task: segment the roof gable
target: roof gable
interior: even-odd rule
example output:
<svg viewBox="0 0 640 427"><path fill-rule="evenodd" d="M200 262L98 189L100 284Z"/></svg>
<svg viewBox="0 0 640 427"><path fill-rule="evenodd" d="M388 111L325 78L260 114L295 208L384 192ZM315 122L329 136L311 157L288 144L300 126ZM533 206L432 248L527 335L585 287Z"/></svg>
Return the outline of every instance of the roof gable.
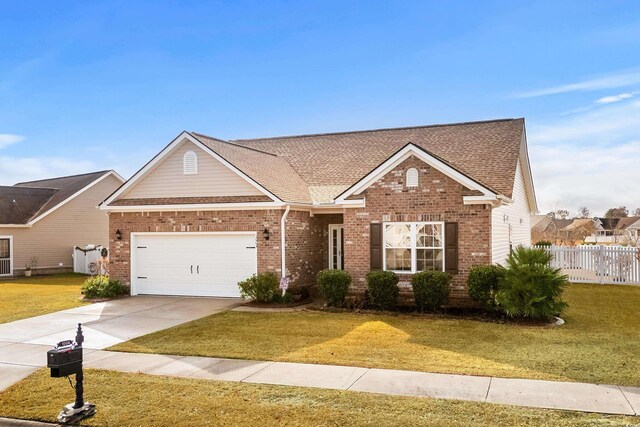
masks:
<svg viewBox="0 0 640 427"><path fill-rule="evenodd" d="M395 168L410 157L414 156L435 169L451 178L470 190L479 192L482 195L476 196L465 196L465 200L475 200L481 198L491 200L496 200L496 195L495 191L484 186L439 158L412 143L409 143L375 168L342 193L335 199L336 203L348 203L348 199L353 196L360 194L370 186Z"/></svg>
<svg viewBox="0 0 640 427"><path fill-rule="evenodd" d="M202 148L195 143L188 139L183 139L180 143L173 147L154 167L149 170L119 196L117 200L128 199L194 198L241 196L265 196L263 192L211 155L206 148ZM184 159L188 152L195 156L193 166L197 165L197 173L184 174Z"/></svg>
<svg viewBox="0 0 640 427"><path fill-rule="evenodd" d="M282 202L279 198L259 183L254 180L238 167L233 164L211 147L211 144L206 144L188 132L184 131L179 135L139 170L118 189L101 203L101 206L106 208L115 200L125 193L129 189L141 180L162 161L163 158L171 153L174 148L179 145L186 139L220 162L226 167L275 202ZM243 148L244 151L254 151ZM268 163L262 163L263 168Z"/></svg>
<svg viewBox="0 0 640 427"><path fill-rule="evenodd" d="M18 183L10 187L0 187L0 224L14 224L18 225L33 224L50 214L107 177L113 175L122 182L124 181L115 171L107 170L91 173Z"/></svg>

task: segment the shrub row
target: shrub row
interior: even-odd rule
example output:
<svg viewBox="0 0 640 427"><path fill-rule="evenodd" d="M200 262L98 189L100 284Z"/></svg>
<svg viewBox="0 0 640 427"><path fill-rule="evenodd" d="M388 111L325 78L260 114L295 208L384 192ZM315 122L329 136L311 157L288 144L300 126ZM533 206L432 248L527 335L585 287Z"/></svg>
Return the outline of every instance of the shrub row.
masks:
<svg viewBox="0 0 640 427"><path fill-rule="evenodd" d="M470 271L467 284L470 297L479 303L488 310L501 312L511 317L547 318L561 314L568 305L561 299L564 288L568 282L566 276L562 274L560 269L550 268L551 255L543 249L517 247L508 258L505 267L495 266L476 266Z"/></svg>
<svg viewBox="0 0 640 427"><path fill-rule="evenodd" d="M561 313L568 306L562 300L562 292L568 280L560 271L549 266L551 256L543 249L517 247L508 258L505 267L486 265L473 267L469 273L467 282L469 295L487 311L498 312L514 317L547 318ZM445 272L426 271L417 273L412 276L411 283L416 307L422 311L437 311L448 302L452 278ZM395 273L388 271L371 271L366 275L367 293L367 304L378 309L388 310L396 308L399 294L398 277ZM288 294L283 298L280 292L277 276L271 272L255 275L239 283L242 297L263 302L289 302L293 297ZM323 270L318 273L317 282L318 290L328 306L343 307L352 281L348 272L341 270Z"/></svg>
<svg viewBox="0 0 640 427"><path fill-rule="evenodd" d="M450 290L451 278L449 274L441 272L421 272L412 277L412 286L417 309L434 311L439 309L442 305L446 304ZM383 310L389 310L396 307L399 294L398 277L394 272L386 271L371 271L366 276L368 302L371 306ZM323 270L317 274L318 289L328 306L340 307L344 306L349 287L351 283L351 277L348 272L340 270Z"/></svg>

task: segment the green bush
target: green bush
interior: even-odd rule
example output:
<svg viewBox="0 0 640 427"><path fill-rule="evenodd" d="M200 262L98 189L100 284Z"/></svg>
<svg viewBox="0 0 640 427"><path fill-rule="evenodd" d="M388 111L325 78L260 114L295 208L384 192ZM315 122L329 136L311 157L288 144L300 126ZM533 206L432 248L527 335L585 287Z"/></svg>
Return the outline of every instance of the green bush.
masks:
<svg viewBox="0 0 640 427"><path fill-rule="evenodd" d="M548 247L553 245L554 244L550 241L546 240L542 240L535 243L536 246L543 246Z"/></svg>
<svg viewBox="0 0 640 427"><path fill-rule="evenodd" d="M274 295L276 295L280 292L278 278L273 272L267 272L254 275L238 283L238 284L242 298L263 302L270 302L274 300Z"/></svg>
<svg viewBox="0 0 640 427"><path fill-rule="evenodd" d="M425 271L414 274L411 281L415 303L419 310L424 310L435 311L439 309L447 303L449 294L451 289L451 277L449 273L438 271Z"/></svg>
<svg viewBox="0 0 640 427"><path fill-rule="evenodd" d="M396 306L399 290L398 284L399 280L398 276L394 272L388 271L370 271L366 276L368 294L370 303L374 306L381 309L390 309Z"/></svg>
<svg viewBox="0 0 640 427"><path fill-rule="evenodd" d="M97 275L89 278L84 282L82 287L81 292L87 299L102 298L111 298L124 294L124 288L118 280L112 280L108 277L103 275Z"/></svg>
<svg viewBox="0 0 640 427"><path fill-rule="evenodd" d="M499 288L499 280L505 271L502 267L494 265L479 265L472 267L468 276L467 283L469 296L474 300L481 304L483 308L490 310L496 310L496 294Z"/></svg>
<svg viewBox="0 0 640 427"><path fill-rule="evenodd" d="M560 269L556 269L549 266L552 256L543 249L526 248L519 246L512 252L507 260L504 273L499 280L499 289L496 295L496 300L501 310L511 317L546 318L560 314L568 306L561 298L565 286L568 282L566 276L562 274Z"/></svg>
<svg viewBox="0 0 640 427"><path fill-rule="evenodd" d="M350 285L352 280L350 274L343 270L337 270L327 269L320 271L317 275L317 283L318 289L322 297L325 299L328 306L335 306L339 307L343 306Z"/></svg>

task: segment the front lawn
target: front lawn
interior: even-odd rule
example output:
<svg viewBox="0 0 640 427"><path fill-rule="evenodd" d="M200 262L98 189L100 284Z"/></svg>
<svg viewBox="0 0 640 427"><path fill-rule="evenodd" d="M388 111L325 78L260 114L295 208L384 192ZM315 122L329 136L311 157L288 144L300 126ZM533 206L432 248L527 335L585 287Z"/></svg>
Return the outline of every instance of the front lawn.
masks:
<svg viewBox="0 0 640 427"><path fill-rule="evenodd" d="M25 277L21 277L15 280L0 281L0 323L4 323L75 307L83 304L79 299L81 286L87 276L79 274L68 273L54 275Z"/></svg>
<svg viewBox="0 0 640 427"><path fill-rule="evenodd" d="M399 425L459 426L463 425L486 426L577 426L590 425L629 426L638 420L630 417L522 408L491 404L381 395L355 392L175 378L94 370L85 370L85 399L97 405L97 414L81 423L87 426L251 426L290 425L294 426ZM0 416L45 421L53 421L62 407L73 400L73 392L64 378L58 379L49 378L48 371L43 369L0 394Z"/></svg>
<svg viewBox="0 0 640 427"><path fill-rule="evenodd" d="M564 316L567 323L560 327L526 326L441 317L428 318L406 315L335 313L309 311L282 313L225 312L119 344L111 350L123 351L330 364L490 376L558 380L640 386L640 287L626 286L575 285L567 287L566 300L571 306Z"/></svg>

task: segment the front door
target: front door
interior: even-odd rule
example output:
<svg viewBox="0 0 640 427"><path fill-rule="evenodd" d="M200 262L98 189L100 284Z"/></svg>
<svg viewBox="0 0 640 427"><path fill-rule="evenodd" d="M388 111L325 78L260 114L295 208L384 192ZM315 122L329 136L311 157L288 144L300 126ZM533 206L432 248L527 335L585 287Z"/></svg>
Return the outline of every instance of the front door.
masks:
<svg viewBox="0 0 640 427"><path fill-rule="evenodd" d="M0 276L8 276L12 274L12 242L10 236L0 236Z"/></svg>
<svg viewBox="0 0 640 427"><path fill-rule="evenodd" d="M344 228L342 224L329 224L329 268L342 270L344 269L343 248L344 239L343 236L343 230Z"/></svg>

